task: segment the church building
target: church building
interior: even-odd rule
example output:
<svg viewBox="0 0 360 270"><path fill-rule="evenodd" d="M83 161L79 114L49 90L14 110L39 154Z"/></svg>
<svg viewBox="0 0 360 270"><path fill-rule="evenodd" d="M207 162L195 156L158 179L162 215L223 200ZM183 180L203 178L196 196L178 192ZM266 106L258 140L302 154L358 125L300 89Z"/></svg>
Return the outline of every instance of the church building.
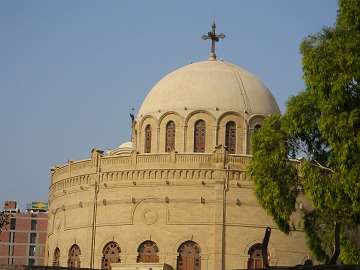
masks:
<svg viewBox="0 0 360 270"><path fill-rule="evenodd" d="M272 219L260 206L254 194L253 183L247 173L247 168L251 158L251 138L267 116L280 113L279 107L268 88L250 72L234 64L216 58L215 42L226 36L222 34L216 35L214 23L211 31L202 38L211 40L212 46L208 60L190 64L171 72L164 77L149 91L136 115L132 115L131 141L123 143L117 148L106 152L94 148L88 159L72 161L52 168L49 195L49 215L46 264L50 266L87 267L102 269L137 269L151 265L163 265L164 269L191 270L224 270L262 267L262 241L267 225L272 229L268 250L270 266L303 264L309 257L304 233L299 227L295 214L293 229L288 236L279 231Z"/></svg>

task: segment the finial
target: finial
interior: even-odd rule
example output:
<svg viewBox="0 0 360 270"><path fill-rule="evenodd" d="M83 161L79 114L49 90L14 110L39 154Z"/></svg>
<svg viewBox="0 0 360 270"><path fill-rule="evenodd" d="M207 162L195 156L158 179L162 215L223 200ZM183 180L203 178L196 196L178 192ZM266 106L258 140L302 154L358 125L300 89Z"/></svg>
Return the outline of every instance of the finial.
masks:
<svg viewBox="0 0 360 270"><path fill-rule="evenodd" d="M210 33L209 31L207 35L203 35L202 38L204 40L211 39L211 51L209 55L209 60L216 60L215 46L215 42L218 42L220 38L221 39L225 38L225 34L224 33L220 33L218 36L216 33L216 27L215 20L212 25L212 29Z"/></svg>

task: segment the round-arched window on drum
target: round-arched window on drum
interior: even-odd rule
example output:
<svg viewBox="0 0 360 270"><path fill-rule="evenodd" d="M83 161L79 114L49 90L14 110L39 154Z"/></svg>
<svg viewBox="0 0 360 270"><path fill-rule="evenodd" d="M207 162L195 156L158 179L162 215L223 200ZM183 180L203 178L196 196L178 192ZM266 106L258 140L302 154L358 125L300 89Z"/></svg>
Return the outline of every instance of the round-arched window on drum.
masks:
<svg viewBox="0 0 360 270"><path fill-rule="evenodd" d="M198 244L192 241L187 241L183 243L182 243L178 249L177 266L177 270L200 270L201 268L201 263L200 248Z"/></svg>
<svg viewBox="0 0 360 270"><path fill-rule="evenodd" d="M68 258L68 267L71 268L80 268L80 257L81 253L80 249L78 245L74 244L75 245L72 245L69 251Z"/></svg>
<svg viewBox="0 0 360 270"><path fill-rule="evenodd" d="M146 153L150 153L151 151L151 138L152 134L151 125L147 125L145 128L145 143L144 152Z"/></svg>
<svg viewBox="0 0 360 270"><path fill-rule="evenodd" d="M166 130L165 147L165 151L168 152L169 152L175 149L175 124L173 121L169 121L166 126Z"/></svg>
<svg viewBox="0 0 360 270"><path fill-rule="evenodd" d="M205 152L205 144L206 128L205 121L203 120L199 120L195 122L194 131L194 152Z"/></svg>
<svg viewBox="0 0 360 270"><path fill-rule="evenodd" d="M112 241L105 245L105 246L103 249L103 255L102 260L101 269L111 269L111 263L119 263L121 262L120 257L121 250L119 246L116 242Z"/></svg>
<svg viewBox="0 0 360 270"><path fill-rule="evenodd" d="M138 251L137 263L157 263L159 262L159 258L157 254L159 251L158 247L157 247L156 243L150 240L146 240L148 241L145 241L139 246Z"/></svg>
<svg viewBox="0 0 360 270"><path fill-rule="evenodd" d="M53 266L60 266L60 249L58 247L54 250L53 259Z"/></svg>
<svg viewBox="0 0 360 270"><path fill-rule="evenodd" d="M249 257L248 260L248 269L255 269L264 268L263 263L262 248L262 244L258 243L250 247L249 251L248 252Z"/></svg>
<svg viewBox="0 0 360 270"><path fill-rule="evenodd" d="M236 148L236 125L234 121L230 121L226 123L225 140L225 146L227 147L229 155L230 154L235 154Z"/></svg>

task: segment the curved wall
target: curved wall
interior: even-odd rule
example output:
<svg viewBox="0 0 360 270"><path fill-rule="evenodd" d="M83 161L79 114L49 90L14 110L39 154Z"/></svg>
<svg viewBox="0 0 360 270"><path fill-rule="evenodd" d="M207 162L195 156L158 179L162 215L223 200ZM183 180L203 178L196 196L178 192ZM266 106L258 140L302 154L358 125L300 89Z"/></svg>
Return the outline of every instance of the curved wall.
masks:
<svg viewBox="0 0 360 270"><path fill-rule="evenodd" d="M140 244L147 240L154 241L159 249L158 255L160 263L166 263L176 269L179 245L187 241L193 241L200 246L201 269L220 269L224 252L226 269L246 268L249 257L248 251L254 243L261 243L266 226L273 227L273 232L269 244L270 260L271 265L293 265L301 263L308 256L303 232L294 230L289 237L278 231L271 219L258 204L253 194L252 184L246 175L246 167L251 157L244 155L226 155L221 147L211 154L203 153L179 153L173 152L162 154L133 154L126 156L103 156L102 151L92 150L91 159L73 162L53 170L49 198L49 222L47 248L48 253L47 264L51 266L55 259L54 254L57 247L60 251L59 264L67 267L69 248L75 244L81 249L80 259L81 267L91 267L91 257L95 258L93 268L101 268L104 247L112 240L119 245L121 263L136 263L138 255L137 251ZM224 160L229 166L224 169ZM225 203L227 212L222 212Z"/></svg>

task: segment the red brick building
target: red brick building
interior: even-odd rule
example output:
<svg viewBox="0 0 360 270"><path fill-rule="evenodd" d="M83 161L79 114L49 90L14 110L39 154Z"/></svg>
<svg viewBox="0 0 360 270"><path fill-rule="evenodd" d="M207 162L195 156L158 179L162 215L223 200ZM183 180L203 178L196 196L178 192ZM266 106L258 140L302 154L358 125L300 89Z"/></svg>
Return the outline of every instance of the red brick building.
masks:
<svg viewBox="0 0 360 270"><path fill-rule="evenodd" d="M47 203L38 202L34 202L28 205L27 209L24 211L20 211L17 207L16 201L5 201L3 210L11 214L9 223L5 228L0 235L0 264L19 265L43 265L44 263L46 236L47 238L47 221L48 217L47 208Z"/></svg>

